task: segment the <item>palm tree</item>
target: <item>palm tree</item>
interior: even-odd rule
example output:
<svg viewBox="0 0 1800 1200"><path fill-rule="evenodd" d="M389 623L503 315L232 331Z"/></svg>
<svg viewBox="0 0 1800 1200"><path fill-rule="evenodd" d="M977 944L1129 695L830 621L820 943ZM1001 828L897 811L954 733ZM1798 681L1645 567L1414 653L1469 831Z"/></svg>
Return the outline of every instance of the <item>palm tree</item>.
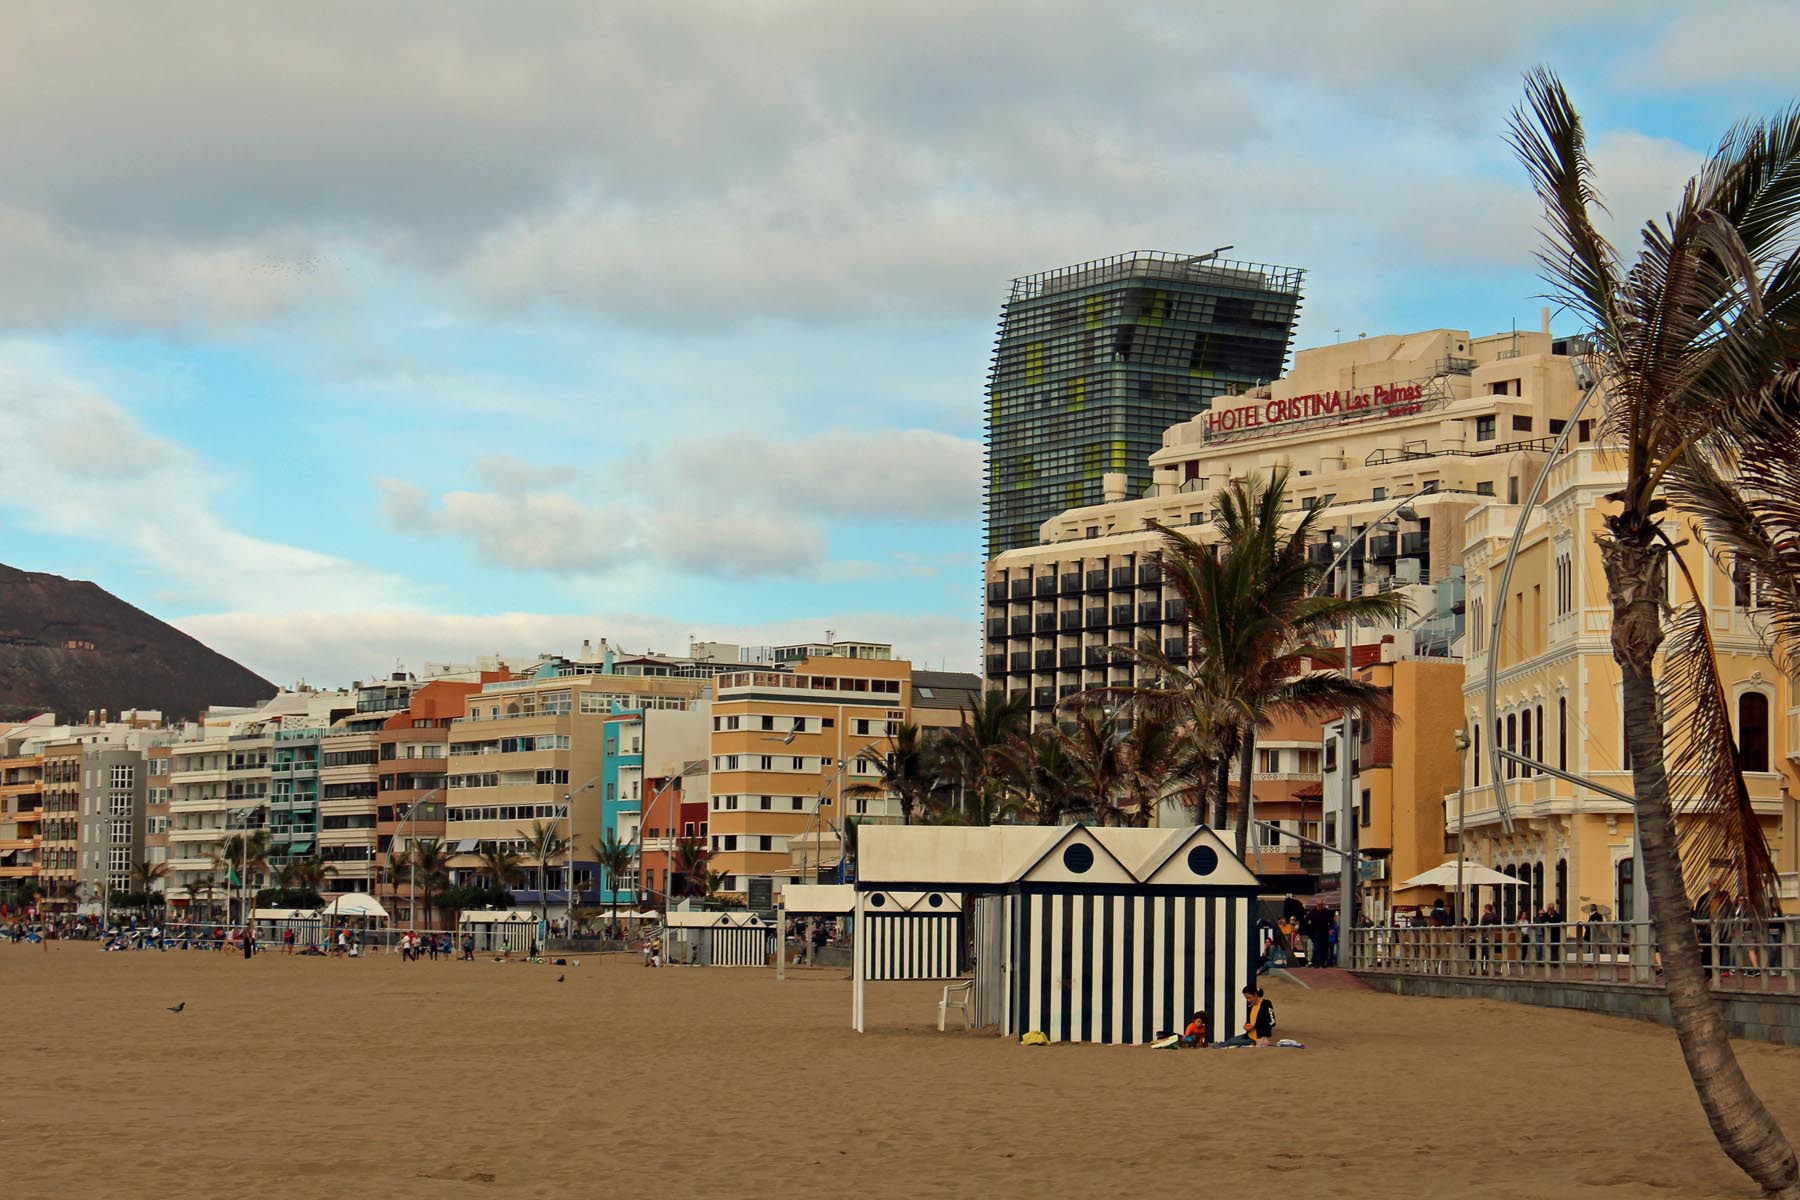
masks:
<svg viewBox="0 0 1800 1200"><path fill-rule="evenodd" d="M1057 824L1072 806L1075 787L1075 773L1062 732L1053 726L1045 726L1015 741L1012 761L1015 788L1019 797L1014 811L1028 823L1042 825Z"/></svg>
<svg viewBox="0 0 1800 1200"><path fill-rule="evenodd" d="M448 883L450 854L438 839L427 838L412 843L409 852L410 863L422 901L428 931L433 927L433 897ZM419 904L419 898L414 897L413 904L415 915Z"/></svg>
<svg viewBox="0 0 1800 1200"><path fill-rule="evenodd" d="M683 837L676 842L671 869L672 874L668 889L672 894L675 890L674 876L679 876L681 880L681 895L690 897L704 894L706 867L709 850L703 842L694 837Z"/></svg>
<svg viewBox="0 0 1800 1200"><path fill-rule="evenodd" d="M486 842L481 845L477 852L479 873L489 879L496 890L504 892L521 877L523 859L521 855L498 842Z"/></svg>
<svg viewBox="0 0 1800 1200"><path fill-rule="evenodd" d="M1124 787L1127 770L1123 752L1125 733L1117 714L1089 700L1081 708L1071 722L1058 733L1070 771L1067 797L1071 808L1087 812L1097 824L1104 826L1117 821L1119 796Z"/></svg>
<svg viewBox="0 0 1800 1200"><path fill-rule="evenodd" d="M217 878L210 868L197 873L187 882L186 887L191 901L195 899L203 899L203 920L212 918L211 901L219 889Z"/></svg>
<svg viewBox="0 0 1800 1200"><path fill-rule="evenodd" d="M286 866L291 887L298 891L310 892L316 897L322 891L326 878L326 871L324 861L314 854L293 860Z"/></svg>
<svg viewBox="0 0 1800 1200"><path fill-rule="evenodd" d="M225 872L227 881L234 889L248 889L252 878L269 866L267 835L265 831L258 828L228 835L214 852L212 858L215 868Z"/></svg>
<svg viewBox="0 0 1800 1200"><path fill-rule="evenodd" d="M1256 733L1282 717L1321 717L1342 712L1385 712L1383 696L1373 685L1318 666L1342 662L1342 652L1328 641L1347 624L1395 624L1411 610L1400 593L1386 591L1349 598L1319 594L1326 568L1309 560L1306 546L1317 537L1318 508L1286 515L1287 472L1279 469L1268 479L1235 480L1215 496L1213 524L1219 540L1202 545L1179 531L1156 524L1164 539L1161 568L1166 583L1184 601L1188 631L1181 650L1172 655L1150 642L1127 650L1148 668L1151 684L1107 690L1127 695L1139 708L1216 731L1219 739L1211 825L1224 825L1229 768L1235 758L1239 771L1236 849L1241 858L1248 850L1251 787Z"/></svg>
<svg viewBox="0 0 1800 1200"><path fill-rule="evenodd" d="M602 840L591 848L610 896L609 906L611 923L617 925L616 912L620 883L631 870L635 859L633 845L618 841L613 830L608 829L603 832Z"/></svg>
<svg viewBox="0 0 1800 1200"><path fill-rule="evenodd" d="M403 849L397 850L390 848L385 866L392 901L397 911L401 884L409 878L410 858L408 852ZM409 907L416 907L416 898L409 892Z"/></svg>
<svg viewBox="0 0 1800 1200"><path fill-rule="evenodd" d="M558 830L557 823L540 819L534 821L529 828L519 830L519 836L527 842L527 857L536 864L540 917L547 925L548 870L551 859L563 853L568 847L568 841ZM571 882L570 895L572 900L573 856L569 855L566 867Z"/></svg>
<svg viewBox="0 0 1800 1200"><path fill-rule="evenodd" d="M1023 693L1009 696L997 688L986 691L979 701L968 701L962 709L960 726L942 738L943 773L955 781L958 797L956 817L963 823L986 826L1005 812L1012 784L1017 775L1014 739L1025 730L1027 715Z"/></svg>
<svg viewBox="0 0 1800 1200"><path fill-rule="evenodd" d="M130 874L132 888L145 898L144 905L146 918L154 900L154 893L158 891L156 885L160 882L166 880L170 872L167 862L152 862L148 860L138 860L131 865Z"/></svg>
<svg viewBox="0 0 1800 1200"><path fill-rule="evenodd" d="M1122 767L1120 816L1123 822L1142 829L1154 825L1165 800L1189 794L1192 788L1207 776L1208 765L1197 752L1197 742L1179 722L1151 711L1137 715L1119 747Z"/></svg>
<svg viewBox="0 0 1800 1200"><path fill-rule="evenodd" d="M1736 901L1765 914L1774 891L1774 866L1745 787L1704 609L1693 605L1672 620L1667 675L1659 682L1654 668L1665 637L1661 586L1670 559L1687 571L1664 524L1671 500L1699 514L1709 550L1732 560L1767 587L1775 641L1789 663L1800 646L1800 550L1792 539L1800 512L1800 477L1792 454L1800 439L1799 345L1793 315L1800 298L1800 263L1792 246L1800 225L1800 107L1733 128L1665 217L1645 224L1636 260L1627 267L1593 222L1599 202L1580 118L1557 77L1543 69L1528 76L1525 101L1513 113L1510 137L1546 211L1544 272L1557 298L1585 324L1592 369L1605 388L1601 441L1614 448L1625 475L1598 541L1612 613L1611 645L1621 673L1637 832L1673 1023L1698 1097L1722 1149L1770 1196L1800 1197L1800 1169L1791 1143L1742 1075L1702 968L1681 861L1727 864ZM1678 840L1669 777L1671 769L1697 790ZM1665 746L1665 723L1682 734Z"/></svg>
<svg viewBox="0 0 1800 1200"><path fill-rule="evenodd" d="M890 737L890 748L877 755L870 756L878 783L857 783L842 790L846 798L873 798L893 795L900 801L902 825L910 825L916 812L925 804L929 791L926 769L926 752L919 725L903 722Z"/></svg>

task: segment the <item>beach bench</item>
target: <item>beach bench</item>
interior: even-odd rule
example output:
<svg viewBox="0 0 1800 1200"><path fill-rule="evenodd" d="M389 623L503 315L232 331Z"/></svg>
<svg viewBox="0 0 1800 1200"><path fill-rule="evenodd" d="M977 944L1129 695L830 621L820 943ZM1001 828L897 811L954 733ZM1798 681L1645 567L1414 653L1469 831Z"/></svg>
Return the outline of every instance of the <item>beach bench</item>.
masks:
<svg viewBox="0 0 1800 1200"><path fill-rule="evenodd" d="M945 1031L948 1011L953 1008L959 1010L962 1015L965 1029L971 1028L970 1006L974 979L952 983L944 987L942 997L938 1006L938 1028L941 1033Z"/></svg>

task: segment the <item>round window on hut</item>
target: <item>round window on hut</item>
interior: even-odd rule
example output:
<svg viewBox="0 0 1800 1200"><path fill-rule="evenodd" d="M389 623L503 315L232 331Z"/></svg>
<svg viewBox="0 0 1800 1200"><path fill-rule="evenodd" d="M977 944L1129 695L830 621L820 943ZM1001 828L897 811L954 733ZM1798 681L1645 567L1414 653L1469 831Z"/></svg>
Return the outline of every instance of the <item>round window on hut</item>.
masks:
<svg viewBox="0 0 1800 1200"><path fill-rule="evenodd" d="M928 900L930 907L937 908L942 907L943 903L943 897L939 894L932 894Z"/></svg>
<svg viewBox="0 0 1800 1200"><path fill-rule="evenodd" d="M883 907L886 902L885 896L878 894L871 897L869 902L872 907Z"/></svg>
<svg viewBox="0 0 1800 1200"><path fill-rule="evenodd" d="M1217 869L1218 857L1216 851L1209 846L1198 846L1189 851L1187 858L1188 866L1193 873L1200 876L1210 875Z"/></svg>
<svg viewBox="0 0 1800 1200"><path fill-rule="evenodd" d="M1094 864L1094 856L1091 848L1086 844L1077 842L1068 846L1062 856L1065 867L1074 874L1086 873Z"/></svg>

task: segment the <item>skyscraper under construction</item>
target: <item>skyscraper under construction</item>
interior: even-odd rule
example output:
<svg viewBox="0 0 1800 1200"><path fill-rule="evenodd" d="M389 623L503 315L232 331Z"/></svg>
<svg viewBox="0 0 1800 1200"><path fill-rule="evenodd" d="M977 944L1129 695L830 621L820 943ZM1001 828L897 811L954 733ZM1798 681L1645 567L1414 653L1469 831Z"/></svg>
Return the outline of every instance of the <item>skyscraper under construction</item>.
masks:
<svg viewBox="0 0 1800 1200"><path fill-rule="evenodd" d="M1209 408L1214 397L1242 390L1281 375L1301 300L1302 269L1225 261L1217 256L1138 251L1015 279L1003 310L988 390L986 557L1037 541L1039 525L1069 508L1101 502L1103 473L1125 472L1133 495L1149 484L1148 456L1159 447L1162 431Z"/></svg>

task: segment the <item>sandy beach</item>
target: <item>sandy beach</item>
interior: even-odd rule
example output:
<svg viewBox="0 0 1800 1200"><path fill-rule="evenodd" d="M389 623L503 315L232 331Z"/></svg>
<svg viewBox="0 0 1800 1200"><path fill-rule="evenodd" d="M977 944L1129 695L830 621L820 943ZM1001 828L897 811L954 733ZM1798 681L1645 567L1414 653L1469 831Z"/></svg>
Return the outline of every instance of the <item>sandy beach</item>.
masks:
<svg viewBox="0 0 1800 1200"><path fill-rule="evenodd" d="M579 967L284 958L171 953L106 954L71 945L0 947L0 1001L10 1015L0 1126L8 1194L94 1197L549 1197L605 1195L834 1197L1180 1195L1629 1198L1755 1194L1712 1144L1669 1031L1636 1022L1495 1003L1431 1000L1271 984L1283 1035L1307 1041L1307 1051L1164 1052L1092 1045L1026 1049L987 1035L937 1034L932 985L871 985L868 1035L851 1032L846 972L730 969L643 969L635 958L585 959ZM1791 1132L1800 1133L1800 1051L1742 1043L1744 1066Z"/></svg>

